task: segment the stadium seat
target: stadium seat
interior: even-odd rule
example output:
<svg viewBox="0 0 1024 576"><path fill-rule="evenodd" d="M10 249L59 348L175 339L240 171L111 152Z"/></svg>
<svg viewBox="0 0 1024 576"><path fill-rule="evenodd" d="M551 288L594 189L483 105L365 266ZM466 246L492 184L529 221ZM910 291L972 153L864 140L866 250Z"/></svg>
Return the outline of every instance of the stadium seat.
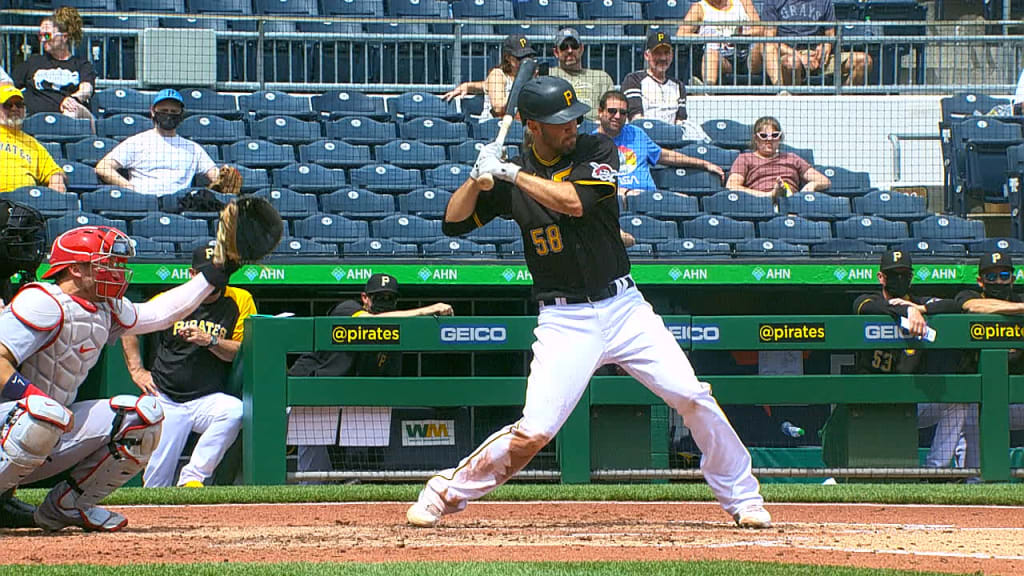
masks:
<svg viewBox="0 0 1024 576"><path fill-rule="evenodd" d="M43 146L53 159L59 163L65 158L65 154L63 150L62 145L58 142L39 142Z"/></svg>
<svg viewBox="0 0 1024 576"><path fill-rule="evenodd" d="M108 226L116 228L127 234L128 228L126 221L109 219L97 214L75 211L73 212L66 212L62 216L48 219L46 223L47 235L50 242L62 233L73 228L89 225L96 226Z"/></svg>
<svg viewBox="0 0 1024 576"><path fill-rule="evenodd" d="M385 35L399 37L403 36L429 34L430 30L428 24L411 23L407 22L382 22L366 23L364 26L366 33L376 35Z"/></svg>
<svg viewBox="0 0 1024 576"><path fill-rule="evenodd" d="M387 119L390 115L386 112L384 98L369 96L363 93L345 90L335 90L311 97L311 105L313 110L334 120L344 117L359 116L380 120Z"/></svg>
<svg viewBox="0 0 1024 576"><path fill-rule="evenodd" d="M259 91L250 94L246 94L238 96L238 104L240 110L254 114L259 118L278 115L285 116L291 116L304 119L313 119L318 114L311 109L310 100L304 97L293 96L282 92L272 91Z"/></svg>
<svg viewBox="0 0 1024 576"><path fill-rule="evenodd" d="M395 192L405 192L421 187L423 183L420 171L416 169L405 169L392 165L384 164L366 165L350 172L351 182L353 186L364 188L374 191Z"/></svg>
<svg viewBox="0 0 1024 576"><path fill-rule="evenodd" d="M420 117L401 123L399 128L402 139L418 140L426 143L435 144L454 145L465 141L470 138L467 124L463 122L451 122L436 118L424 118Z"/></svg>
<svg viewBox="0 0 1024 576"><path fill-rule="evenodd" d="M326 16L369 16L381 18L385 15L383 0L321 0L322 14Z"/></svg>
<svg viewBox="0 0 1024 576"><path fill-rule="evenodd" d="M252 0L187 0L187 6L190 13L208 13L225 14L252 15L253 11Z"/></svg>
<svg viewBox="0 0 1024 576"><path fill-rule="evenodd" d="M159 211L158 198L153 195L122 189L115 186L105 186L91 192L81 194L82 211L94 212L109 218L126 220L133 219L138 219Z"/></svg>
<svg viewBox="0 0 1024 576"><path fill-rule="evenodd" d="M939 240L949 243L961 243L984 240L985 236L984 223L979 220L969 220L950 215L934 215L920 221L914 222L912 226L914 237L932 240Z"/></svg>
<svg viewBox="0 0 1024 576"><path fill-rule="evenodd" d="M126 113L147 116L150 111L152 97L130 88L101 89L95 95L91 104L98 114L104 116Z"/></svg>
<svg viewBox="0 0 1024 576"><path fill-rule="evenodd" d="M417 141L392 141L385 145L376 147L375 156L377 162L396 165L405 168L430 168L439 166L447 161L444 146L432 145Z"/></svg>
<svg viewBox="0 0 1024 576"><path fill-rule="evenodd" d="M645 132L655 143L664 148L673 148L682 145L683 141L683 130L681 126L667 123L653 119L636 119L631 124Z"/></svg>
<svg viewBox="0 0 1024 576"><path fill-rule="evenodd" d="M72 7L80 11L108 11L112 12L117 11L116 0L62 0L60 4ZM0 1L0 7L4 8L11 7L19 7L16 0L9 6L5 5ZM21 6L24 7L36 7L34 6Z"/></svg>
<svg viewBox="0 0 1024 576"><path fill-rule="evenodd" d="M481 122L477 124L473 125L473 137L477 140L486 141L486 143L493 142L496 138L500 128L498 119L494 119ZM521 122L513 122L507 134L505 141L507 145L521 145L524 139L525 130Z"/></svg>
<svg viewBox="0 0 1024 576"><path fill-rule="evenodd" d="M452 14L455 19L510 20L514 18L513 2L506 0L460 0L452 3Z"/></svg>
<svg viewBox="0 0 1024 576"><path fill-rule="evenodd" d="M678 238L678 228L676 222L658 220L647 215L628 215L619 217L620 228L634 237L637 242L653 243Z"/></svg>
<svg viewBox="0 0 1024 576"><path fill-rule="evenodd" d="M196 248L203 247L214 247L216 244L216 240L212 237L207 236L200 238L196 238L183 242L177 242L178 248L178 253L184 256L190 255Z"/></svg>
<svg viewBox="0 0 1024 576"><path fill-rule="evenodd" d="M71 118L62 114L48 113L37 113L27 117L23 123L23 130L41 141L70 142L77 141L92 135L90 120Z"/></svg>
<svg viewBox="0 0 1024 576"><path fill-rule="evenodd" d="M684 237L693 238L700 238L722 242L734 243L755 237L753 222L734 220L725 216L704 215L682 224Z"/></svg>
<svg viewBox="0 0 1024 576"><path fill-rule="evenodd" d="M369 228L366 222L349 220L340 216L319 213L293 223L293 227L296 237L306 238L325 243L353 242L369 237Z"/></svg>
<svg viewBox="0 0 1024 576"><path fill-rule="evenodd" d="M152 120L145 116L133 114L118 114L97 120L96 125L97 135L101 137L116 140L121 140L147 130L153 127Z"/></svg>
<svg viewBox="0 0 1024 576"><path fill-rule="evenodd" d="M833 238L830 223L823 221L816 221L808 220L798 216L778 216L768 221L758 224L759 235L763 238L781 239L797 244L806 244L811 245L827 241Z"/></svg>
<svg viewBox="0 0 1024 576"><path fill-rule="evenodd" d="M724 190L721 179L718 175L699 169L677 168L673 169L660 169L650 171L658 189L684 193L689 195L706 196Z"/></svg>
<svg viewBox="0 0 1024 576"><path fill-rule="evenodd" d="M204 144L230 144L247 138L245 124L240 120L228 120L215 115L200 114L186 117L179 126L177 132L182 137Z"/></svg>
<svg viewBox="0 0 1024 576"><path fill-rule="evenodd" d="M833 196L822 193L807 193L797 193L780 199L779 212L783 214L792 214L814 220L835 220L846 219L852 215L849 198Z"/></svg>
<svg viewBox="0 0 1024 576"><path fill-rule="evenodd" d="M379 256L416 257L418 254L418 247L414 244L401 244L389 239L378 239L364 238L352 243L348 243L344 245L344 254L346 257L353 256L370 256L375 257Z"/></svg>
<svg viewBox="0 0 1024 576"><path fill-rule="evenodd" d="M580 18L584 20L643 20L642 7L638 3L626 0L599 0L580 3L578 9ZM643 27L631 28L627 31L631 35L643 35ZM588 35L588 33L581 30L581 34Z"/></svg>
<svg viewBox="0 0 1024 576"><path fill-rule="evenodd" d="M1001 128L988 131L980 138L973 134L974 130L961 132L966 138L965 156L966 168L965 192L969 193L976 192L983 196L986 202L1008 202L1005 186L1007 181L1007 159L1010 148L1023 143L1020 125L1014 124L1001 123ZM964 122L973 122L976 126L986 123L985 119ZM989 121L990 126L997 122Z"/></svg>
<svg viewBox="0 0 1024 576"><path fill-rule="evenodd" d="M518 2L513 5L517 13L517 17L522 20L577 20L579 17L576 4L574 3L562 0L527 0L523 2Z"/></svg>
<svg viewBox="0 0 1024 576"><path fill-rule="evenodd" d="M457 109L454 101L448 102L435 95L422 92L414 92L400 95L387 101L388 111L398 120L408 121L417 118L439 118L443 120L460 120L463 116Z"/></svg>
<svg viewBox="0 0 1024 576"><path fill-rule="evenodd" d="M778 256L787 257L795 257L807 256L809 253L808 247L803 245L793 244L780 239L771 240L762 238L742 242L737 244L735 252L737 256L765 256L774 257Z"/></svg>
<svg viewBox="0 0 1024 576"><path fill-rule="evenodd" d="M184 216L175 214L152 214L141 219L130 222L131 235L147 237L157 241L176 242L183 242L193 238L206 236L210 234L209 224L206 220L188 218Z"/></svg>
<svg viewBox="0 0 1024 576"><path fill-rule="evenodd" d="M301 219L317 213L319 209L316 195L300 193L289 189L266 188L254 192L253 196L265 198L278 212L285 219Z"/></svg>
<svg viewBox="0 0 1024 576"><path fill-rule="evenodd" d="M306 192L318 194L333 191L345 186L346 182L344 170L332 170L316 164L293 164L273 171L273 179L276 186L293 190L297 192Z"/></svg>
<svg viewBox="0 0 1024 576"><path fill-rule="evenodd" d="M318 0L253 0L253 8L257 14L297 16L318 16Z"/></svg>
<svg viewBox="0 0 1024 576"><path fill-rule="evenodd" d="M399 243L426 244L434 241L442 237L441 222L437 220L429 220L409 215L394 215L371 223L374 238L387 238Z"/></svg>
<svg viewBox="0 0 1024 576"><path fill-rule="evenodd" d="M50 188L39 186L18 188L2 196L6 199L25 204L34 208L46 217L55 217L79 210L79 198L76 194L59 192Z"/></svg>
<svg viewBox="0 0 1024 576"><path fill-rule="evenodd" d="M81 192L93 190L101 186L93 166L73 161L67 161L61 164L66 177L66 183L68 191L73 192Z"/></svg>
<svg viewBox="0 0 1024 576"><path fill-rule="evenodd" d="M705 212L712 214L721 214L735 219L748 220L765 220L775 216L773 200L770 196L759 196L742 192L724 190L702 199L702 205Z"/></svg>
<svg viewBox="0 0 1024 576"><path fill-rule="evenodd" d="M793 153L795 154L804 160L809 164L814 165L814 151L809 149L796 148L783 143L780 147L780 153Z"/></svg>
<svg viewBox="0 0 1024 576"><path fill-rule="evenodd" d="M431 219L435 219L443 217L449 200L452 194L448 191L429 188L421 188L398 196L398 211Z"/></svg>
<svg viewBox="0 0 1024 576"><path fill-rule="evenodd" d="M118 9L123 12L162 12L185 13L185 0L117 0L118 4Z"/></svg>
<svg viewBox="0 0 1024 576"><path fill-rule="evenodd" d="M654 20L681 20L681 15L685 15L691 3L685 0L650 0L650 1L641 2L645 19ZM674 28L671 32L675 32Z"/></svg>
<svg viewBox="0 0 1024 576"><path fill-rule="evenodd" d="M639 194L627 197L626 200L629 211L646 215L659 220L683 220L695 218L701 214L697 198L670 192L644 191Z"/></svg>
<svg viewBox="0 0 1024 576"><path fill-rule="evenodd" d="M179 17L161 17L159 20L159 27L164 28L208 29L210 29L221 32L228 30L234 21L229 22L222 19Z"/></svg>
<svg viewBox="0 0 1024 576"><path fill-rule="evenodd" d="M319 140L319 141L299 146L299 161L303 163L315 163L330 168L350 168L362 166L373 162L369 146L357 146L338 140Z"/></svg>
<svg viewBox="0 0 1024 576"><path fill-rule="evenodd" d="M1007 252L1014 255L1024 256L1024 242L1016 238L987 238L984 240L967 243L969 254L973 256L979 255L986 252L1001 251Z"/></svg>
<svg viewBox="0 0 1024 576"><path fill-rule="evenodd" d="M524 257L524 246L522 238L519 238L512 242L497 245L499 256L504 259L515 259L522 260Z"/></svg>
<svg viewBox="0 0 1024 576"><path fill-rule="evenodd" d="M985 116L1002 106L1007 106L1011 102L1003 98L997 98L982 94L967 92L961 92L949 97L943 98L940 102L943 123L947 125L953 121L958 121L970 116L979 115Z"/></svg>
<svg viewBox="0 0 1024 576"><path fill-rule="evenodd" d="M518 224L513 220L498 217L493 219L483 226L475 229L464 236L474 242L483 243L490 243L501 244L511 242L517 239L521 239L522 235Z"/></svg>
<svg viewBox="0 0 1024 576"><path fill-rule="evenodd" d="M723 242L709 242L705 240L685 238L669 240L655 245L656 252L660 257L684 256L688 258L692 257L711 258L730 258L731 253L730 244Z"/></svg>
<svg viewBox="0 0 1024 576"><path fill-rule="evenodd" d="M858 190L866 191L871 189L870 174L866 172L859 172L851 171L841 167L823 166L816 169L830 179L831 185L827 192L831 194L837 191Z"/></svg>
<svg viewBox="0 0 1024 576"><path fill-rule="evenodd" d="M425 256L432 257L454 256L455 257L497 257L497 251L495 245L491 244L479 244L471 240L458 238L444 238L428 243L423 246L423 252Z"/></svg>
<svg viewBox="0 0 1024 576"><path fill-rule="evenodd" d="M72 143L66 144L67 156L79 162L93 166L113 149L119 143L113 139L98 137L91 137Z"/></svg>
<svg viewBox="0 0 1024 576"><path fill-rule="evenodd" d="M473 166L462 164L447 163L432 169L423 171L426 185L430 187L434 187L454 191L468 179Z"/></svg>
<svg viewBox="0 0 1024 576"><path fill-rule="evenodd" d="M350 189L345 189L321 196L320 201L321 210L326 213L339 214L351 219L362 219L369 220L383 218L395 214L395 198L388 194L378 194L368 190Z"/></svg>
<svg viewBox="0 0 1024 576"><path fill-rule="evenodd" d="M720 147L704 143L695 143L689 144L678 150L681 153L691 157L702 159L717 165L727 172L739 155L739 151Z"/></svg>
<svg viewBox="0 0 1024 576"><path fill-rule="evenodd" d="M870 244L861 240L857 240L844 238L830 240L810 246L810 256L815 257L858 256L867 256L877 254L882 252L887 248L884 246L879 246Z"/></svg>
<svg viewBox="0 0 1024 576"><path fill-rule="evenodd" d="M298 238L288 238L282 240L275 248L271 256L266 259L273 261L275 256L285 256L289 255L306 256L338 256L338 245L330 243L325 244L308 239Z"/></svg>
<svg viewBox="0 0 1024 576"><path fill-rule="evenodd" d="M922 219L928 216L925 197L896 192L880 191L875 191L858 198L853 198L853 207L858 214L875 215L884 217L891 220L913 220Z"/></svg>
<svg viewBox="0 0 1024 576"><path fill-rule="evenodd" d="M379 122L364 116L357 117L347 117L337 121L331 122L326 125L326 137L332 139L338 139L353 144L382 145L397 138L396 127L393 122Z"/></svg>
<svg viewBox="0 0 1024 576"><path fill-rule="evenodd" d="M887 220L877 216L856 216L835 223L837 237L862 240L874 244L883 244L887 245L898 243L908 238L907 226L905 222Z"/></svg>
<svg viewBox="0 0 1024 576"><path fill-rule="evenodd" d="M752 127L729 119L717 119L703 122L702 127L706 134L712 139L712 143L718 147L741 150L745 150L749 148L752 135Z"/></svg>
<svg viewBox="0 0 1024 576"><path fill-rule="evenodd" d="M360 23L356 22L318 21L299 21L295 23L297 32L313 34L320 36L324 35L337 34L357 35L364 33L363 27ZM330 42L330 39L324 38L324 42ZM324 53L327 56L329 49Z"/></svg>
<svg viewBox="0 0 1024 576"><path fill-rule="evenodd" d="M184 101L185 114L216 115L228 119L238 119L242 117L242 112L238 108L238 104L235 96L204 88L193 88L180 91Z"/></svg>
<svg viewBox="0 0 1024 576"><path fill-rule="evenodd" d="M276 143L299 144L304 144L316 141L322 137L319 123L314 121L304 121L286 116L269 116L251 124L251 133L254 138L266 139Z"/></svg>
<svg viewBox="0 0 1024 576"><path fill-rule="evenodd" d="M450 147L448 151L448 160L457 163L473 165L478 157L480 151L487 142L480 140L469 141Z"/></svg>
<svg viewBox="0 0 1024 576"><path fill-rule="evenodd" d="M170 242L161 242L143 237L132 237L131 242L135 250L136 257L143 259L154 258L171 258L176 256L175 244Z"/></svg>
<svg viewBox="0 0 1024 576"><path fill-rule="evenodd" d="M551 24L499 24L495 26L495 33L502 36L515 35L523 35L531 38L535 38L547 40L555 35L558 30L558 26ZM520 2L514 2L513 7L518 6ZM523 253L519 251L519 256Z"/></svg>
<svg viewBox="0 0 1024 576"><path fill-rule="evenodd" d="M250 192L258 190L262 188L268 188L271 184L268 172L264 169L255 169L242 166L237 167L243 178L242 192Z"/></svg>
<svg viewBox="0 0 1024 576"><path fill-rule="evenodd" d="M447 16L447 8L442 9L439 2L427 0L389 0L387 4L386 15L402 18L436 18Z"/></svg>
<svg viewBox="0 0 1024 576"><path fill-rule="evenodd" d="M948 243L936 240L915 239L906 241L898 246L897 249L917 255L924 256L951 257L966 257L967 253L965 246L961 244Z"/></svg>
<svg viewBox="0 0 1024 576"><path fill-rule="evenodd" d="M286 166L295 162L294 150L292 146L259 140L244 140L223 147L224 160L229 163L242 165L254 168L278 168Z"/></svg>

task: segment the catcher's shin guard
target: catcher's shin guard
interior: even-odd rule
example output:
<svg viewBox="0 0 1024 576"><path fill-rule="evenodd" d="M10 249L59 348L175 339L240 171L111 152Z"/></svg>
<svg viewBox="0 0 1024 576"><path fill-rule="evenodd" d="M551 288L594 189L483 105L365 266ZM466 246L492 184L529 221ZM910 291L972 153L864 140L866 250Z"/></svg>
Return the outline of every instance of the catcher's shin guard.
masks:
<svg viewBox="0 0 1024 576"><path fill-rule="evenodd" d="M48 397L37 395L32 395L18 401L6 416L0 432L0 493L15 487L34 470L45 462L46 458L56 446L62 434L71 427L73 416L63 405Z"/></svg>

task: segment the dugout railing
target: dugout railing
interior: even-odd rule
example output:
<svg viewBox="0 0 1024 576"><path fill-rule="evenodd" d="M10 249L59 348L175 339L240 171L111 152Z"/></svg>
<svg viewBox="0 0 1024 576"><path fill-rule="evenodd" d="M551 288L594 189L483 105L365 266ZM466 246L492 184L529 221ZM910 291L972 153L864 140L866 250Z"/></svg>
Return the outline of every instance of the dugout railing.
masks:
<svg viewBox="0 0 1024 576"><path fill-rule="evenodd" d="M998 316L936 316L929 322L939 335L933 343L903 338L889 317L843 316L666 316L665 320L685 350L859 350L885 348L981 350L977 374L745 376L706 376L719 403L762 405L829 404L872 406L923 403L970 403L979 405L981 469L860 468L755 469L759 476L960 478L979 475L985 481L1008 481L1013 477L1024 477L1024 470L1010 468L1009 404L1024 403L1024 377L1007 375L1008 349L1021 346L1024 323ZM403 471L380 474L288 473L286 467L287 406L521 406L525 396L525 377L452 377L382 378L288 377L288 355L311 351L401 350L406 352L527 351L533 340L534 317L401 318L367 321L345 318L278 318L257 316L247 319L240 363L245 412L243 430L243 463L245 484L283 484L289 481L332 480L358 477L388 480L421 480L434 470ZM556 439L558 471L531 471L522 477L576 483L580 482L700 478L699 470L668 468L666 419L651 417L651 461L648 469L608 470L591 468L591 408L598 406L664 406L660 399L629 377L596 376ZM389 332L392 344L384 343L381 330ZM376 339L373 343L351 343L353 333L360 342ZM696 332L716 337L688 338ZM839 440L856 443L857 437Z"/></svg>

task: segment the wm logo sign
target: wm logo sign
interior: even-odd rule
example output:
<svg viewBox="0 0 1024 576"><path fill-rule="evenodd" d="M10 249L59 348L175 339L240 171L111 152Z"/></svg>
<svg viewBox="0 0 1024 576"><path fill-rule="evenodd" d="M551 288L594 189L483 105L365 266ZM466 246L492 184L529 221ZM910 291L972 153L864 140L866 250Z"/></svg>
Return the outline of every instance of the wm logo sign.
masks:
<svg viewBox="0 0 1024 576"><path fill-rule="evenodd" d="M418 420L416 421L402 421L402 446L430 446L455 445L455 420Z"/></svg>

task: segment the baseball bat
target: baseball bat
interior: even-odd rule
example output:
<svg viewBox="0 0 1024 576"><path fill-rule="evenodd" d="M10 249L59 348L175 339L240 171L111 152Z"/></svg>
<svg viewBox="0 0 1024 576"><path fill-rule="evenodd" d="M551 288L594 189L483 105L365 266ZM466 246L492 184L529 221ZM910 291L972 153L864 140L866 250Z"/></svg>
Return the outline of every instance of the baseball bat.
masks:
<svg viewBox="0 0 1024 576"><path fill-rule="evenodd" d="M499 147L503 146L509 130L514 121L517 110L519 95L524 84L532 79L537 69L537 61L533 58L526 58L520 61L520 66L509 93L505 108L505 113L499 124L499 130L495 141ZM491 190L494 184L493 174L482 174L477 181L479 187L484 190Z"/></svg>

